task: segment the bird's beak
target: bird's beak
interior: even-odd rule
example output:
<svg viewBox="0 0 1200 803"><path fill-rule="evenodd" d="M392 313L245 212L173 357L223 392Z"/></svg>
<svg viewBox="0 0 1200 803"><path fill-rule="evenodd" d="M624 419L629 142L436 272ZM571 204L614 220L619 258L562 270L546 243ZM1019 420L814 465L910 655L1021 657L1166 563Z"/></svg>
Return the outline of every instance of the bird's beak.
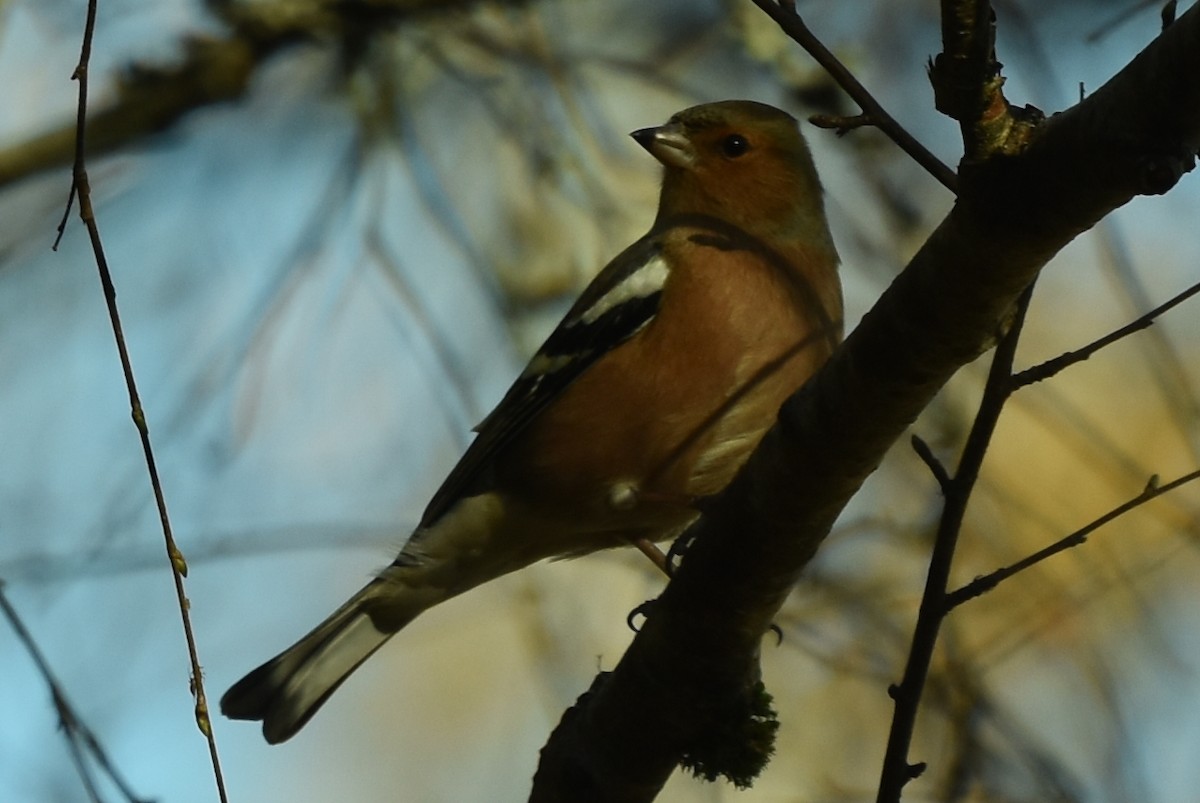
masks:
<svg viewBox="0 0 1200 803"><path fill-rule="evenodd" d="M682 127L677 123L669 122L663 126L640 129L631 133L631 137L648 151L666 167L689 168L694 162L695 154L691 144Z"/></svg>

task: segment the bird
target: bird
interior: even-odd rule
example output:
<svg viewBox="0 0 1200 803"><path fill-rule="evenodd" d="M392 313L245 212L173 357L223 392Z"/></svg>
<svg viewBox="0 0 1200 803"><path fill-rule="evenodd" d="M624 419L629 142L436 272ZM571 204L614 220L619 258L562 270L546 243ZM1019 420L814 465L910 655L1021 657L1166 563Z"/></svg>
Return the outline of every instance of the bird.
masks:
<svg viewBox="0 0 1200 803"><path fill-rule="evenodd" d="M687 107L659 126L640 129L630 135L663 166L658 211L648 232L613 258L584 290L491 413L475 428L476 436L435 494L396 559L306 636L232 685L221 700L221 711L229 718L260 721L267 743L281 743L296 734L351 673L416 616L451 597L546 558L574 557L613 547L659 543L680 534L699 516L698 501L718 493L730 482L777 416L780 405L826 362L842 338L842 302L838 255L826 220L822 187L797 119L783 110L751 100L728 100Z"/></svg>

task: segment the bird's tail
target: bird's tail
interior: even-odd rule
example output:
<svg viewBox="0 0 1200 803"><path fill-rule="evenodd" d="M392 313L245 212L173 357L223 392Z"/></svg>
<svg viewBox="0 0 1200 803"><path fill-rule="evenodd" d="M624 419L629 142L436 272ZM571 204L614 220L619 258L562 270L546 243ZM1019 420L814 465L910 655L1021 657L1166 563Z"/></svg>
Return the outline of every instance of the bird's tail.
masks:
<svg viewBox="0 0 1200 803"><path fill-rule="evenodd" d="M227 717L246 720L262 720L264 738L273 745L294 736L350 674L396 632L430 604L430 600L414 593L407 605L395 584L383 579L377 579L368 584L317 627L291 647L248 674L229 689L221 699L221 711ZM381 629L369 614L371 603L386 595L387 601L386 629Z"/></svg>

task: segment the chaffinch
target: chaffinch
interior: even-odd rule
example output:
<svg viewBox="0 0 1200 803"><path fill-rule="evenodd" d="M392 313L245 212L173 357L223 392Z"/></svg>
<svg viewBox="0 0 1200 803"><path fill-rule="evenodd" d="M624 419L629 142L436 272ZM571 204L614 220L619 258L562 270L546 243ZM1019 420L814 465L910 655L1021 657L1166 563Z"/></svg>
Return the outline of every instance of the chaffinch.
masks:
<svg viewBox="0 0 1200 803"><path fill-rule="evenodd" d="M477 428L478 435L434 496L417 527L393 563L301 640L236 683L221 699L222 713L235 719L262 720L265 740L276 744L293 736L356 668L417 615L448 598L544 558L574 556L638 541L659 542L683 531L697 515L692 501L724 489L775 419L780 405L824 363L841 339L842 313L837 254L828 230L819 180L795 118L775 108L751 101L725 101L684 109L662 126L635 131L631 136L665 166L658 212L650 231L611 261L588 286L491 414Z"/></svg>

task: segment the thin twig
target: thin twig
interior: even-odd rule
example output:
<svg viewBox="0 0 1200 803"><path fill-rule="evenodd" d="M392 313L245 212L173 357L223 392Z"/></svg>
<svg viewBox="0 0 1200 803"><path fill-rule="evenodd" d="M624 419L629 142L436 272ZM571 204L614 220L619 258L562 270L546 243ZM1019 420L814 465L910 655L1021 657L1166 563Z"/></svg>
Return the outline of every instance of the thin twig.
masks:
<svg viewBox="0 0 1200 803"><path fill-rule="evenodd" d="M4 583L0 580L0 608L48 687L56 713L74 763L90 800L97 803L101 800L80 745L81 741L101 768L129 803L149 803L136 795L129 784L108 757L98 739L82 720L68 700L66 694L50 667L48 662L4 591Z"/></svg>
<svg viewBox="0 0 1200 803"><path fill-rule="evenodd" d="M947 611L992 589L1005 580L1059 553L1084 543L1092 532L1131 511L1164 494L1200 478L1200 470L1196 470L1165 484L1159 484L1154 477L1139 494L1096 519L1087 525L1044 548L1010 565L976 578L969 583L947 595L946 600Z"/></svg>
<svg viewBox="0 0 1200 803"><path fill-rule="evenodd" d="M762 11L772 18L787 35L803 47L859 106L866 117L901 149L907 153L931 175L953 193L957 193L957 176L953 169L942 162L892 117L839 60L815 36L795 11L793 4L776 2L772 0L752 0Z"/></svg>
<svg viewBox="0 0 1200 803"><path fill-rule="evenodd" d="M839 138L858 128L875 125L870 115L860 114L855 115L812 114L808 118L809 122L817 127L829 130L833 130Z"/></svg>
<svg viewBox="0 0 1200 803"><path fill-rule="evenodd" d="M924 764L909 764L908 754L924 688L941 624L948 610L945 603L950 571L965 512L991 439L1003 408L1013 389L1011 381L1012 364L1033 289L1032 283L1022 294L1017 304L1012 325L997 346L980 405L954 476L944 488L945 503L932 553L925 587L902 681L888 690L895 704L876 803L898 803L904 786L923 771Z"/></svg>
<svg viewBox="0 0 1200 803"><path fill-rule="evenodd" d="M1145 314L1125 325L1079 349L1067 352L1014 375L1012 380L1015 386L1019 388L1039 382L1054 376L1065 369L1087 359L1100 350L1123 338L1147 328L1161 315L1200 292L1200 281Z"/></svg>
<svg viewBox="0 0 1200 803"><path fill-rule="evenodd" d="M918 435L914 434L911 439L912 448L929 469L938 483L941 490L945 494L951 483L951 479L945 467L932 451L927 442Z"/></svg>
<svg viewBox="0 0 1200 803"><path fill-rule="evenodd" d="M89 0L80 60L73 77L79 82L75 156L72 194L78 197L80 216L87 229L95 258L130 400L132 417L138 430L161 524L167 553L173 576L191 667L190 687L194 696L196 722L207 741L219 798L224 803L228 800L203 686L202 673L189 613L189 604L184 586L187 564L173 537L163 493L150 440L148 427L140 400L116 302L116 292L104 252L90 196L90 187L85 161L88 72L98 4L97 0Z"/></svg>

